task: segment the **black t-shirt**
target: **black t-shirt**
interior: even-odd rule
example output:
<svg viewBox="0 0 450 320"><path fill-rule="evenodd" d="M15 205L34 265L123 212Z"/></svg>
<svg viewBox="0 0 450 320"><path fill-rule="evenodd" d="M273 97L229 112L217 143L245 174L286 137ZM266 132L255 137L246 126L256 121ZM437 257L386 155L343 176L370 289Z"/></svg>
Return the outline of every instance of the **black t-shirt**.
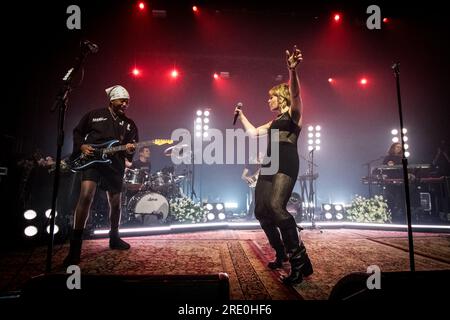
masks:
<svg viewBox="0 0 450 320"><path fill-rule="evenodd" d="M402 163L402 156L394 155L388 155L384 158L383 163L383 165L387 165L389 161L391 161L395 164L393 165L401 165Z"/></svg>
<svg viewBox="0 0 450 320"><path fill-rule="evenodd" d="M146 162L141 161L140 159L137 159L132 162L131 170L132 169L147 169L150 173L151 169L151 163L150 161Z"/></svg>
<svg viewBox="0 0 450 320"><path fill-rule="evenodd" d="M73 131L73 152L71 157L74 158L81 154L80 146L84 144L99 144L114 140L120 141L115 145L123 145L129 143L138 142L138 131L134 121L124 116L114 119L108 107L91 111L84 115ZM123 151L115 153L115 154L109 158L114 162L111 165L120 170L123 171L125 166L125 156L130 162L134 156Z"/></svg>

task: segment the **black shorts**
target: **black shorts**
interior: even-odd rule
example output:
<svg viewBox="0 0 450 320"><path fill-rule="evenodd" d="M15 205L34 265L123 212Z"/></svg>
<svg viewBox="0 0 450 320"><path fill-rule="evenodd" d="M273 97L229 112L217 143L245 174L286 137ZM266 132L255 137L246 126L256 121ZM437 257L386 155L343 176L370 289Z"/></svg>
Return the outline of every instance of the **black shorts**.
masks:
<svg viewBox="0 0 450 320"><path fill-rule="evenodd" d="M299 158L298 153L297 146L291 143L281 142L279 144L279 164L277 173L282 173L287 175L296 181L299 171ZM272 181L273 175L264 175L261 173L258 178L262 179ZM268 164L263 164L262 167L270 167L270 163Z"/></svg>
<svg viewBox="0 0 450 320"><path fill-rule="evenodd" d="M116 168L106 164L94 164L81 172L81 180L83 181L87 180L91 181L95 181L99 187L103 190L108 191L114 193L118 193L122 192L123 178L124 170Z"/></svg>

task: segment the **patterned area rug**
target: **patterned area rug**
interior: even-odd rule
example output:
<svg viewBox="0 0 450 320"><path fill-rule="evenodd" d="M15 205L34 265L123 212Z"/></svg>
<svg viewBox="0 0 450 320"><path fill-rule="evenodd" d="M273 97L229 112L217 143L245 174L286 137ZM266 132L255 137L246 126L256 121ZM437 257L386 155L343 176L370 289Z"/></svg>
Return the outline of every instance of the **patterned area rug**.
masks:
<svg viewBox="0 0 450 320"><path fill-rule="evenodd" d="M347 274L354 272L366 272L369 265L377 265L384 271L405 271L409 269L407 234L403 232L373 231L340 229L336 230L304 230L301 234L314 266L314 274L302 283L294 287L283 286L278 277L289 272L289 263L281 270L271 271L265 265L275 257L262 230L237 231L227 230L161 235L127 238L132 247L129 251L114 251L108 249L108 239L86 240L83 245L81 269L84 274L141 275L193 275L227 273L229 277L230 289L230 298L234 300L262 300L327 299L336 282ZM0 263L0 291L19 290L29 278L43 273L45 265L46 247L40 247L28 252L2 253ZM416 270L435 270L450 269L450 236L441 234L414 233L416 251ZM63 272L62 262L68 250L68 245L56 246L53 260L54 272Z"/></svg>
<svg viewBox="0 0 450 320"><path fill-rule="evenodd" d="M266 268L262 261L252 248L251 240L239 240L234 232L226 231L210 232L125 238L131 245L131 249L127 251L114 251L109 249L107 239L93 240L84 241L83 246L82 261L80 265L83 274L134 275L193 275L216 274L223 272L229 274L230 292L230 298L234 300L288 300L299 299L298 295L292 288L286 287L280 282L275 274ZM0 282L1 290L18 290L31 277L43 273L45 266L46 248L42 247L35 250L22 270L14 270L18 266L26 262L27 255L23 253L10 255L3 257L0 266ZM64 273L62 262L68 251L68 245L58 248L53 260L54 271Z"/></svg>
<svg viewBox="0 0 450 320"><path fill-rule="evenodd" d="M340 229L338 230L305 230L300 233L314 266L314 274L295 288L302 298L307 300L314 299L328 299L331 290L340 279L351 272L367 272L367 267L373 265L379 266L382 272L403 271L409 271L408 241L406 232L380 231L348 229ZM420 271L431 270L450 270L450 235L446 234L414 233L414 242L416 246L415 256L416 270ZM260 231L247 231L247 237L252 237L259 247L263 256L269 260L274 258L274 253ZM280 274L287 274L290 266L287 264ZM245 238L244 232L240 231L240 237Z"/></svg>

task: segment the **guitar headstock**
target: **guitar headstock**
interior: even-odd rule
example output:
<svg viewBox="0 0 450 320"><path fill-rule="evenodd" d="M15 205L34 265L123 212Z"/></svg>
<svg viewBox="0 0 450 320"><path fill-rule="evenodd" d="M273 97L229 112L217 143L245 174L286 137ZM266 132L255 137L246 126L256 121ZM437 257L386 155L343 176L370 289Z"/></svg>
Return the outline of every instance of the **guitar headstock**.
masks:
<svg viewBox="0 0 450 320"><path fill-rule="evenodd" d="M71 168L71 165L65 160L61 160L60 165L60 172L65 173L65 172L69 172ZM49 174L55 171L56 169L56 163L52 163L51 165L47 166Z"/></svg>
<svg viewBox="0 0 450 320"><path fill-rule="evenodd" d="M161 145L169 144L173 144L174 142L174 140L166 139L155 139L154 141L153 139L153 144L160 146Z"/></svg>

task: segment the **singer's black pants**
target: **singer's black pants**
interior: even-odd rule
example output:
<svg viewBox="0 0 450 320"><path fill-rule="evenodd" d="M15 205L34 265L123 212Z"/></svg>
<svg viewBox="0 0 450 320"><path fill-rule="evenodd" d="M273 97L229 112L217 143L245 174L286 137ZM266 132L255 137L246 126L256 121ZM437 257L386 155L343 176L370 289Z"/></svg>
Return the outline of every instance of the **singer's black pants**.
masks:
<svg viewBox="0 0 450 320"><path fill-rule="evenodd" d="M280 226L284 221L292 218L292 215L287 211L286 206L292 193L296 180L289 176L283 173L278 173L272 176L260 176L257 183L255 191L255 218L259 220L261 226L270 225Z"/></svg>

